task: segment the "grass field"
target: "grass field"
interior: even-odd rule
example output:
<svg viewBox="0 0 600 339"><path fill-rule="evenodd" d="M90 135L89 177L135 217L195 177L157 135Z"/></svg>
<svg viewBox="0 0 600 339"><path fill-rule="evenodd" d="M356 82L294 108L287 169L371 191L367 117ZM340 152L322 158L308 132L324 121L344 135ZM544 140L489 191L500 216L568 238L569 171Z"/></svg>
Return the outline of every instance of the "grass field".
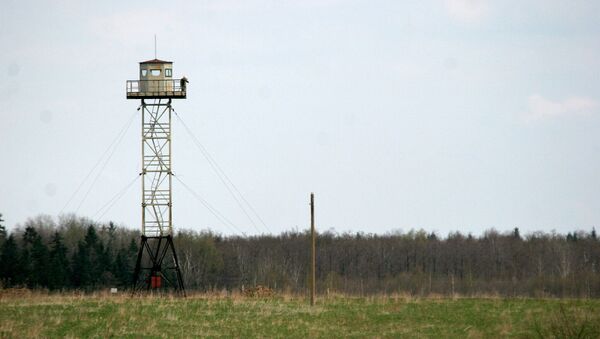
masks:
<svg viewBox="0 0 600 339"><path fill-rule="evenodd" d="M584 337L600 338L600 300L516 299L484 298L414 298L397 296L368 298L334 297L319 300L315 307L310 307L304 298L282 296L265 299L196 295L184 299L168 297L137 297L100 295L94 296L26 294L0 294L0 337L182 337L205 336L248 337L455 337Z"/></svg>

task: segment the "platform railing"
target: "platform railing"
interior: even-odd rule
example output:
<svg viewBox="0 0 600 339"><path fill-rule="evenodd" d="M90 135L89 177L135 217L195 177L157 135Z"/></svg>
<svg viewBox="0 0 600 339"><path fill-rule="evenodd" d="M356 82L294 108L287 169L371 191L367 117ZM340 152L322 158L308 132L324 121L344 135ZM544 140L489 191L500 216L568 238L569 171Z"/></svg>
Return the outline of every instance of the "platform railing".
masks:
<svg viewBox="0 0 600 339"><path fill-rule="evenodd" d="M181 79L166 79L162 80L126 80L126 91L128 96L135 95L153 94L170 92L171 93L185 93L185 84L183 87L182 84Z"/></svg>

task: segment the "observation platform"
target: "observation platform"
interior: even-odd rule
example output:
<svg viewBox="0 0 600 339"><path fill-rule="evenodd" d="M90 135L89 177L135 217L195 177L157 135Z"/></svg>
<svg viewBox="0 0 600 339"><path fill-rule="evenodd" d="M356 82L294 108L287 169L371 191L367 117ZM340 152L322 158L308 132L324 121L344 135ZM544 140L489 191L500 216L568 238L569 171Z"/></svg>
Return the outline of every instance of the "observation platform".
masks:
<svg viewBox="0 0 600 339"><path fill-rule="evenodd" d="M185 86L181 86L181 79L167 79L163 80L127 80L126 85L126 93L127 99L186 99L186 90Z"/></svg>

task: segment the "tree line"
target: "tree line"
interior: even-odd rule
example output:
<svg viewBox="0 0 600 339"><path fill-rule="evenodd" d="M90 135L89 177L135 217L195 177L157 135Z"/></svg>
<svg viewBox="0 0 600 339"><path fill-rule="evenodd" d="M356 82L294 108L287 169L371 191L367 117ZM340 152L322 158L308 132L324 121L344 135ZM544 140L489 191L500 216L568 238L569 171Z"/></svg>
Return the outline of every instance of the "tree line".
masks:
<svg viewBox="0 0 600 339"><path fill-rule="evenodd" d="M0 284L4 287L48 288L52 290L79 289L89 290L109 286L127 286L130 282L138 247L138 241L130 231L119 230L112 222L98 227L81 218L65 219L63 224L57 226L50 217L39 217L27 221L25 228L18 228L9 234L4 227L0 227ZM124 241L124 235L128 241Z"/></svg>
<svg viewBox="0 0 600 339"><path fill-rule="evenodd" d="M554 232L536 232L523 235L516 229L503 233L491 229L478 236L454 232L444 237L423 230L380 234L321 232L317 238L317 288L320 293L344 293L362 295L386 293L407 293L415 295L441 294L523 296L600 297L600 243L595 230L571 232L565 235ZM0 225L0 284L4 287L23 286L31 288L95 290L110 287L130 287L141 233L112 223L100 224L72 215L61 217L56 221L47 215L34 218L8 232ZM275 235L241 236L225 236L208 231L199 232L183 230L176 234L174 240L187 289L204 291L225 290L232 291L263 284L278 291L306 294L309 280L309 232L290 231Z"/></svg>

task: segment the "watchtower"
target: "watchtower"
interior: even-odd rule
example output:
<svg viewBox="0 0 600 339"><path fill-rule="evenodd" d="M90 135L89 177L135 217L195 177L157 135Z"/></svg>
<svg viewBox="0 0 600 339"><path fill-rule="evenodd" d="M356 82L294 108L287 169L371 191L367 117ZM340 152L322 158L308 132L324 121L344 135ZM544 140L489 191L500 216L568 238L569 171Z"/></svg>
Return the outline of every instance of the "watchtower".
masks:
<svg viewBox="0 0 600 339"><path fill-rule="evenodd" d="M182 276L173 241L172 202L172 158L171 137L172 99L185 99L187 78L173 79L173 62L155 59L139 62L139 80L127 80L126 85L126 99L141 99L142 121L142 169L141 226L142 236L134 273L133 292L143 289L164 289L170 286L180 293L185 294Z"/></svg>

